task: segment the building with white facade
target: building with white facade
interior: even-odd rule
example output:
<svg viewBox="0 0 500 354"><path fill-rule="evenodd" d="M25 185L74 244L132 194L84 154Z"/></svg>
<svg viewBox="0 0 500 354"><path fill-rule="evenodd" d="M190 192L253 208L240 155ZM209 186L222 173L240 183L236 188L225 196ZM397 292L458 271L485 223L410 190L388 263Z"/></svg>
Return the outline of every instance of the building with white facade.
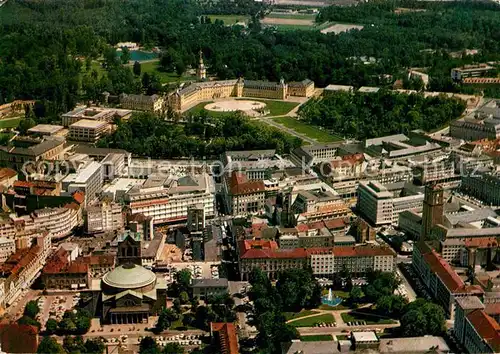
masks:
<svg viewBox="0 0 500 354"><path fill-rule="evenodd" d="M358 192L358 210L371 222L375 225L384 225L397 223L400 212L415 209L421 209L423 204L424 194L420 192L416 194L401 196L396 195L390 190L391 186L382 184L376 181L363 181L359 183Z"/></svg>
<svg viewBox="0 0 500 354"><path fill-rule="evenodd" d="M62 194L70 195L77 191L81 191L85 193L85 205L86 205L96 199L101 193L103 185L103 169L101 164L94 161L90 161L85 166L74 173L68 174L62 181L62 189L66 192Z"/></svg>
<svg viewBox="0 0 500 354"><path fill-rule="evenodd" d="M109 127L108 123L100 121L94 120L82 119L70 125L69 128L68 140L85 142L94 143L98 141L101 137L109 132Z"/></svg>
<svg viewBox="0 0 500 354"><path fill-rule="evenodd" d="M115 202L102 201L87 207L85 211L85 227L87 233L91 233L110 232L122 230L124 227L124 218L121 205Z"/></svg>
<svg viewBox="0 0 500 354"><path fill-rule="evenodd" d="M164 178L163 177L151 176L145 183L140 186L134 186L125 194L124 199L132 215L133 214L143 214L148 217L152 217L155 224L162 223L169 223L187 220L188 211L188 207L194 204L201 205L205 208L205 214L207 218L212 218L215 214L215 188L213 180L208 174L203 173L196 175L188 175L181 177L172 176Z"/></svg>
<svg viewBox="0 0 500 354"><path fill-rule="evenodd" d="M6 261L11 254L15 253L16 250L15 241L13 238L0 237L0 263L2 263Z"/></svg>

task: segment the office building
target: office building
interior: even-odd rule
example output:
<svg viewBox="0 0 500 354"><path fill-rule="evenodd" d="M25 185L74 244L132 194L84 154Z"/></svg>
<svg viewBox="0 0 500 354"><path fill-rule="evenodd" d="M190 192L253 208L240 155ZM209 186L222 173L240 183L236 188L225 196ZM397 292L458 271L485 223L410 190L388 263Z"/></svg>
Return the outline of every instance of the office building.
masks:
<svg viewBox="0 0 500 354"><path fill-rule="evenodd" d="M86 232L91 234L105 232L112 232L122 230L124 227L124 217L121 204L104 200L87 207L85 211L85 222Z"/></svg>
<svg viewBox="0 0 500 354"><path fill-rule="evenodd" d="M400 190L399 186L393 185L384 185L376 181L364 181L359 183L358 192L358 202L357 209L374 225L382 225L395 224L398 220L399 214L404 211L417 209L421 209L424 198L423 194L419 192L413 194L400 196L394 192ZM394 190L393 187L399 187Z"/></svg>
<svg viewBox="0 0 500 354"><path fill-rule="evenodd" d="M213 179L206 173L195 175L186 175L182 177L171 176L167 178L152 176L141 186L134 186L125 194L124 199L131 214L142 214L148 217L152 217L155 224L164 223L170 223L186 221L188 213L188 207L192 205L202 205L205 210L205 218L212 218L215 213L214 205L215 201L215 189Z"/></svg>
<svg viewBox="0 0 500 354"><path fill-rule="evenodd" d="M472 65L465 65L461 67L453 68L451 71L451 78L456 81L460 81L466 78L483 76L495 69L493 67L486 64L474 64Z"/></svg>
<svg viewBox="0 0 500 354"><path fill-rule="evenodd" d="M224 186L226 209L233 215L241 215L262 213L264 211L265 197L266 195L264 182L261 180L249 180L244 174L234 171L231 176L225 178Z"/></svg>
<svg viewBox="0 0 500 354"><path fill-rule="evenodd" d="M69 128L68 140L84 142L94 143L98 141L101 137L108 133L109 129L108 123L100 121L84 119L76 122L70 125Z"/></svg>
<svg viewBox="0 0 500 354"><path fill-rule="evenodd" d="M112 123L116 120L123 120L128 119L131 115L133 111L122 109L99 107L92 107L82 106L76 108L72 111L66 113L62 115L62 124L64 127L68 127L77 122L81 120L90 120L109 123Z"/></svg>
<svg viewBox="0 0 500 354"><path fill-rule="evenodd" d="M100 163L93 161L89 161L84 167L73 173L68 174L62 181L62 187L66 195L71 194L77 191L82 191L85 195L85 206L98 198L103 186L103 171L102 166Z"/></svg>

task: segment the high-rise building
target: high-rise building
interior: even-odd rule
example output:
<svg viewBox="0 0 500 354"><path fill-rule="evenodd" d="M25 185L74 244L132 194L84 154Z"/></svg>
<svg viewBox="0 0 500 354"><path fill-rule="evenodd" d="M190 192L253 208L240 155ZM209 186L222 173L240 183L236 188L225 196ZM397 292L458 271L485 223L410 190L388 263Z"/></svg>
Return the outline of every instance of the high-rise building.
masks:
<svg viewBox="0 0 500 354"><path fill-rule="evenodd" d="M187 227L190 232L204 231L205 226L205 210L203 204L193 205L188 207L187 223Z"/></svg>
<svg viewBox="0 0 500 354"><path fill-rule="evenodd" d="M425 188L425 193L423 207L422 227L422 231L421 235L424 240L430 235L430 231L435 225L443 223L444 205L444 193L443 188L439 185L427 185Z"/></svg>

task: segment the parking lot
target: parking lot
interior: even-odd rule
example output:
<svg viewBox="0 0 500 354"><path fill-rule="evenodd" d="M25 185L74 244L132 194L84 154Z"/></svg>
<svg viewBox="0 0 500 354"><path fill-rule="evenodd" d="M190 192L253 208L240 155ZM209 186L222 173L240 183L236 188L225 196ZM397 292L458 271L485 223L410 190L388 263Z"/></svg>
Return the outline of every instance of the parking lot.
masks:
<svg viewBox="0 0 500 354"><path fill-rule="evenodd" d="M167 266L168 271L163 273L163 275L168 285L173 282L175 273L181 270L186 269L190 270L192 275L192 279L218 279L219 275L218 266L221 264L218 262L185 262L181 263L172 263Z"/></svg>
<svg viewBox="0 0 500 354"><path fill-rule="evenodd" d="M38 290L24 289L11 306L7 308L6 313L6 317L7 317L13 320L16 320L22 316L24 311L25 306L29 301L34 300L42 293Z"/></svg>
<svg viewBox="0 0 500 354"><path fill-rule="evenodd" d="M77 293L67 293L59 295L43 295L39 297L38 302L40 308L40 312L37 319L42 325L42 329L44 329L46 323L49 318L52 318L58 321L60 321L67 310L73 310L79 302L80 298L80 293L76 292Z"/></svg>

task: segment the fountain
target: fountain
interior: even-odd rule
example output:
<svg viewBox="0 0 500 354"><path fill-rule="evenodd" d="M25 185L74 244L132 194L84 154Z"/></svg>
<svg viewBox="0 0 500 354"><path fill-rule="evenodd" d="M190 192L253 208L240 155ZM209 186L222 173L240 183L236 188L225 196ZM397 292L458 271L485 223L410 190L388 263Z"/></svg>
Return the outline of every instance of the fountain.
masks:
<svg viewBox="0 0 500 354"><path fill-rule="evenodd" d="M328 295L322 297L322 304L328 305L333 307L337 306L342 302L342 298L338 297L333 297L332 289L330 288L329 287Z"/></svg>

